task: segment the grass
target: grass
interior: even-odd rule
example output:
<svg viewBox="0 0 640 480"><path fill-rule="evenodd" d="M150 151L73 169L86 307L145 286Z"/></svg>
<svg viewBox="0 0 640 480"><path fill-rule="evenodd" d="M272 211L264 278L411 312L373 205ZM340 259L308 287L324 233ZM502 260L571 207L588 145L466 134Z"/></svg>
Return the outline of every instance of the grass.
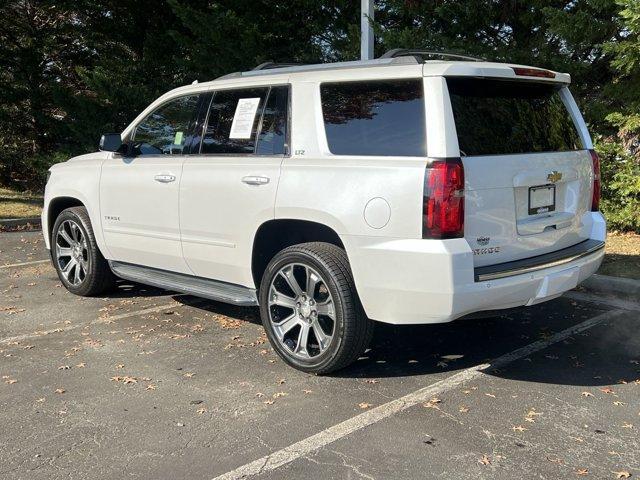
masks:
<svg viewBox="0 0 640 480"><path fill-rule="evenodd" d="M631 278L636 279L640 279L640 235L631 233L622 233L612 232L608 235L604 261L598 272L598 273L606 275Z"/></svg>
<svg viewBox="0 0 640 480"><path fill-rule="evenodd" d="M19 192L5 188L0 188L0 219L10 219L34 217L39 216L41 212L43 203L43 196L30 192Z"/></svg>

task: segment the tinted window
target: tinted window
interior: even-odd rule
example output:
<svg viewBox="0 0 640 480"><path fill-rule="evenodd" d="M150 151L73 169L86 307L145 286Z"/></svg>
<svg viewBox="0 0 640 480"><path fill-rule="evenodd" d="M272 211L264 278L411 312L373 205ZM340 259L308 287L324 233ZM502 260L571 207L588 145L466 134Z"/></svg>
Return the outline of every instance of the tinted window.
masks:
<svg viewBox="0 0 640 480"><path fill-rule="evenodd" d="M422 80L407 80L375 81L321 84L321 96L326 135L330 151L334 154L343 155L421 156L426 155L426 131Z"/></svg>
<svg viewBox="0 0 640 480"><path fill-rule="evenodd" d="M206 129L200 153L254 153L256 137L256 132L258 127L268 88L251 88L253 89L230 90L215 92L209 111Z"/></svg>
<svg viewBox="0 0 640 480"><path fill-rule="evenodd" d="M171 100L158 108L146 117L136 128L133 138L138 154L145 155L170 154L182 154L187 143L191 123L194 119L199 95L191 95Z"/></svg>
<svg viewBox="0 0 640 480"><path fill-rule="evenodd" d="M463 155L487 155L576 150L581 148L578 134L570 116L560 97L557 86L538 83L465 78L448 78L447 82L451 99L461 153Z"/></svg>
<svg viewBox="0 0 640 480"><path fill-rule="evenodd" d="M270 89L269 96L264 111L262 124L256 149L256 154L267 155L279 155L285 153L287 121L288 87L284 86L277 86Z"/></svg>

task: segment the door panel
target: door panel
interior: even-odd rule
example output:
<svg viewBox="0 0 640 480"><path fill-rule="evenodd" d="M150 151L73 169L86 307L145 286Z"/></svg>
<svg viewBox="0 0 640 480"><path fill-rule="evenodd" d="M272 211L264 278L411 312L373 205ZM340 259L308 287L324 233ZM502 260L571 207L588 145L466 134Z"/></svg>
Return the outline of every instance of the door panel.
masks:
<svg viewBox="0 0 640 480"><path fill-rule="evenodd" d="M254 234L260 224L274 217L274 207L282 157L189 157L184 164L180 193L180 215L183 250L187 263L195 275L247 286L254 287L251 271L251 254ZM245 177L258 177L265 180L255 184Z"/></svg>
<svg viewBox="0 0 640 480"><path fill-rule="evenodd" d="M198 93L170 99L154 110L137 125L130 141L132 156L125 157L115 154L103 162L100 185L100 203L103 234L112 259L125 262L184 273L191 273L184 260L181 249L179 223L179 193L183 163L190 148L192 133L195 128L196 114L202 98Z"/></svg>
<svg viewBox="0 0 640 480"><path fill-rule="evenodd" d="M190 273L182 255L180 240L179 221L179 189L184 156L163 155L129 158L115 157L103 163L100 189L103 235L114 260L165 269L182 273Z"/></svg>
<svg viewBox="0 0 640 480"><path fill-rule="evenodd" d="M200 155L191 155L185 161L180 189L180 221L182 248L186 262L195 275L255 288L251 270L251 258L254 234L262 223L274 218L275 200L282 160L287 148L287 136L288 86L279 86L224 90L214 93L204 131ZM244 125L242 134L238 134L240 119Z"/></svg>

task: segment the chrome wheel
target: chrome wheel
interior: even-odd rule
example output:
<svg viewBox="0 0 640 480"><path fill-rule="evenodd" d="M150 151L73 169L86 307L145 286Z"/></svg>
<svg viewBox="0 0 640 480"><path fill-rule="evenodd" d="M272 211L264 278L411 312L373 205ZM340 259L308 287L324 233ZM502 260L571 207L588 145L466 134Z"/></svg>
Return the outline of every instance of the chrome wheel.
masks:
<svg viewBox="0 0 640 480"><path fill-rule="evenodd" d="M269 319L274 333L279 343L289 351L292 356L305 360L315 357L326 351L333 339L336 322L335 306L331 294L325 281L318 272L309 266L297 263L291 263L280 269L274 277L270 285L268 303Z"/></svg>
<svg viewBox="0 0 640 480"><path fill-rule="evenodd" d="M62 275L69 284L76 286L82 283L86 277L88 269L89 257L86 239L79 225L75 222L71 220L65 220L59 226L55 235L55 254L58 267Z"/></svg>

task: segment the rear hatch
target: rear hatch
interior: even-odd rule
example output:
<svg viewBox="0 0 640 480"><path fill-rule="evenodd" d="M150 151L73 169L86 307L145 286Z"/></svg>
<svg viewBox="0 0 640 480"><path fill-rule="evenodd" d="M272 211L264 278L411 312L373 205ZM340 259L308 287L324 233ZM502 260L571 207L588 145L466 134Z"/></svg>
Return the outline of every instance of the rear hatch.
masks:
<svg viewBox="0 0 640 480"><path fill-rule="evenodd" d="M589 238L590 226L585 224L590 218L586 213L591 210L592 187L592 159L589 151L584 149L575 122L563 100L562 90L566 85L559 83L468 77L448 77L447 82L454 115L465 179L465 208L464 235L474 252L475 267L497 264L544 254L574 245Z"/></svg>

